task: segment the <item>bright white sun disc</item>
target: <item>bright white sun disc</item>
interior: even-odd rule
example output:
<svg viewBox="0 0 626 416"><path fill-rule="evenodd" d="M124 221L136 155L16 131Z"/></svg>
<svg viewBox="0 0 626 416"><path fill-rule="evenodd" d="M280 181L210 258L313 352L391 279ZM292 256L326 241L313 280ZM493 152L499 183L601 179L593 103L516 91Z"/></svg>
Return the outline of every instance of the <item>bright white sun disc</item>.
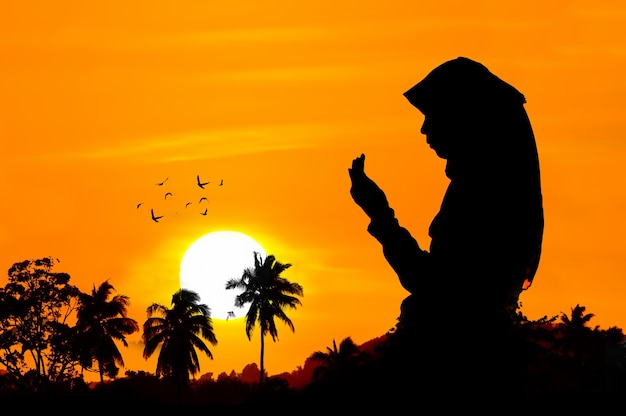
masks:
<svg viewBox="0 0 626 416"><path fill-rule="evenodd" d="M252 238L242 233L231 231L220 231L207 234L194 242L186 251L181 261L180 270L180 288L191 290L199 294L202 303L206 304L210 309L212 318L225 320L243 317L247 311L247 305L242 308L235 307L235 298L242 291L237 289L226 290L225 285L230 278L240 278L246 268L254 267L254 252L258 253L265 259L266 254L262 246Z"/></svg>

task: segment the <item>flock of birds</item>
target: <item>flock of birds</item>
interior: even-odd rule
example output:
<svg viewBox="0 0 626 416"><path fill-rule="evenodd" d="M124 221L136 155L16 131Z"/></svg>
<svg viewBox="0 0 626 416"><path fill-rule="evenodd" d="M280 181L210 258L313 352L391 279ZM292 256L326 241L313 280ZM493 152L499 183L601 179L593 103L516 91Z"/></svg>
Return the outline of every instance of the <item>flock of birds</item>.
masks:
<svg viewBox="0 0 626 416"><path fill-rule="evenodd" d="M209 181L203 182L200 177L200 175L196 175L196 185L203 190L207 188L204 188L212 182ZM165 215L157 215L154 210L154 208L150 209L151 220L158 223ZM206 196L202 196L197 203L200 205L204 203L208 203L208 199ZM173 193L169 191L164 193L164 200L173 197ZM169 177L167 177L162 181L155 184L155 185L161 187L168 181ZM199 214L204 216L208 215L208 208L205 207L204 210L200 211ZM194 203L188 200L185 205L185 210ZM136 204L136 209L140 209L145 203L141 202ZM216 186L223 186L224 184L223 178Z"/></svg>

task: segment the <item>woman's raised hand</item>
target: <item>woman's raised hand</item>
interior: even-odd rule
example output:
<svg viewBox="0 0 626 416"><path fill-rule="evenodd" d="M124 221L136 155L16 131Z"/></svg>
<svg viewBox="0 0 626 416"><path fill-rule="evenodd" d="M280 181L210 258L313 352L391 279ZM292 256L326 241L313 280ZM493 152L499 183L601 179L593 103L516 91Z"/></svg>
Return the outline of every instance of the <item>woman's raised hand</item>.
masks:
<svg viewBox="0 0 626 416"><path fill-rule="evenodd" d="M348 169L349 175L352 183L350 193L355 202L360 206L367 215L371 218L379 217L383 215L393 215L385 195L383 191L366 175L364 170L365 156L366 155L362 154L353 160L352 167Z"/></svg>

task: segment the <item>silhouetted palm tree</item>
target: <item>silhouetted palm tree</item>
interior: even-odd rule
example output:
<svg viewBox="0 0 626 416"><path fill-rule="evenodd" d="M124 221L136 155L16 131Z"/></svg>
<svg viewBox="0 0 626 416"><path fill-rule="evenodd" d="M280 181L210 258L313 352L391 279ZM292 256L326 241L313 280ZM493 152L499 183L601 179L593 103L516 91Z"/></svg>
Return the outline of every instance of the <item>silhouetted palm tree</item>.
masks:
<svg viewBox="0 0 626 416"><path fill-rule="evenodd" d="M589 322L595 315L591 313L585 314L586 307L578 305L571 308L571 316L561 312L560 321L557 326L557 332L558 336L555 344L564 356L578 360L582 360L587 346L590 341L593 330L587 326Z"/></svg>
<svg viewBox="0 0 626 416"><path fill-rule="evenodd" d="M327 352L317 351L310 355L309 359L319 362L321 364L313 370L312 379L318 379L329 373L340 373L351 368L359 362L362 357L362 354L359 348L350 337L346 337L341 342L338 348L335 340L333 338L333 348L327 347Z"/></svg>
<svg viewBox="0 0 626 416"><path fill-rule="evenodd" d="M591 313L585 313L586 308L577 304L576 306L571 308L571 314L569 317L566 313L562 313L560 317L561 322L557 326L557 337L554 345L565 360L565 364L570 370L569 381L575 383L576 388L580 388L587 387L594 377L598 367L597 363L598 353L596 345L597 341L601 336L598 325L593 329L587 326L589 322L595 315Z"/></svg>
<svg viewBox="0 0 626 416"><path fill-rule="evenodd" d="M146 360L152 355L159 345L161 345L156 371L156 376L170 376L180 389L189 385L189 374L194 375L201 369L196 349L205 353L209 358L213 359L213 354L202 339L206 340L212 345L217 345L217 339L214 333L209 306L199 303L200 299L198 293L185 289L181 289L173 295L171 309L159 304L153 303L147 310L148 317L143 326L143 333L142 338L145 345L143 356Z"/></svg>
<svg viewBox="0 0 626 416"><path fill-rule="evenodd" d="M104 375L115 377L119 371L117 365L124 366L122 356L114 340L121 341L124 346L128 346L126 336L138 331L139 327L135 320L127 317L127 308L129 304L129 298L124 295L118 295L112 296L115 289L107 279L96 289L95 284L91 294L79 293L79 303L77 311L77 322L75 328L77 333L76 340L80 363L84 368L91 368L93 361L97 362L101 385L104 381Z"/></svg>
<svg viewBox="0 0 626 416"><path fill-rule="evenodd" d="M586 308L585 306L581 306L577 304L575 307L571 308L571 319L567 314L563 313L560 318L563 326L571 330L577 331L581 331L585 329L590 329L586 325L595 315L591 313L585 314Z"/></svg>
<svg viewBox="0 0 626 416"><path fill-rule="evenodd" d="M261 343L259 388L262 388L264 376L264 338L269 332L273 341L277 340L278 333L275 322L275 317L287 325L294 332L295 328L291 320L285 313L285 307L294 309L302 303L296 296L303 297L303 289L300 284L291 282L280 276L284 271L289 268L291 264L278 262L274 255L269 255L263 260L258 252L254 252L254 267L245 269L239 279L229 279L226 284L226 289L242 289L244 291L235 297L235 306L240 307L250 304L246 317L245 331L250 340L254 327L258 324L260 328L260 339Z"/></svg>
<svg viewBox="0 0 626 416"><path fill-rule="evenodd" d="M591 389L606 389L612 391L624 383L626 371L626 339L621 328L615 327L609 327L606 331L597 326L592 328L587 325L595 315L591 313L585 313L586 307L578 305L572 308L570 317L563 312L560 318L562 322L557 326L558 338L555 345L569 364L571 371L568 381L576 383L575 387L589 391Z"/></svg>

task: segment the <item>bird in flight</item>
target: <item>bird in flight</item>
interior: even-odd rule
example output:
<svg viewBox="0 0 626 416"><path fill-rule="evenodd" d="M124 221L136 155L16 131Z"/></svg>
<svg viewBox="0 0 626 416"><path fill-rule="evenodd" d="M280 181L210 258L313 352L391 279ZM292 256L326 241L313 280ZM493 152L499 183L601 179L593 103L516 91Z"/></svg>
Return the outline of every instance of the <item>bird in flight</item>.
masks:
<svg viewBox="0 0 626 416"><path fill-rule="evenodd" d="M229 318L235 318L235 314L234 311L229 311L227 312L227 316L226 320L229 320Z"/></svg>
<svg viewBox="0 0 626 416"><path fill-rule="evenodd" d="M141 207L140 206L144 203L138 203L136 207L137 209Z"/></svg>
<svg viewBox="0 0 626 416"><path fill-rule="evenodd" d="M164 199L167 199L168 196L172 196L172 193L171 192L167 192L165 195Z"/></svg>
<svg viewBox="0 0 626 416"><path fill-rule="evenodd" d="M208 212L208 209L205 209L204 212L201 212L201 216L202 215L206 216Z"/></svg>
<svg viewBox="0 0 626 416"><path fill-rule="evenodd" d="M202 197L199 201L200 204L203 200L207 200L208 202L208 198L207 197Z"/></svg>
<svg viewBox="0 0 626 416"><path fill-rule="evenodd" d="M221 179L219 185L217 186L223 186L223 179Z"/></svg>
<svg viewBox="0 0 626 416"><path fill-rule="evenodd" d="M200 188L204 189L204 186L210 183L211 182L201 182L200 177L201 176L197 175L197 184Z"/></svg>
<svg viewBox="0 0 626 416"><path fill-rule="evenodd" d="M160 218L164 217L162 216L155 216L153 209L151 209L151 213L152 219L153 221L158 222Z"/></svg>
<svg viewBox="0 0 626 416"><path fill-rule="evenodd" d="M193 204L191 202L187 202L185 206L186 209L190 204Z"/></svg>
<svg viewBox="0 0 626 416"><path fill-rule="evenodd" d="M170 178L166 177L164 181L163 179L163 181L156 184L157 186L161 186L165 184L164 183Z"/></svg>

